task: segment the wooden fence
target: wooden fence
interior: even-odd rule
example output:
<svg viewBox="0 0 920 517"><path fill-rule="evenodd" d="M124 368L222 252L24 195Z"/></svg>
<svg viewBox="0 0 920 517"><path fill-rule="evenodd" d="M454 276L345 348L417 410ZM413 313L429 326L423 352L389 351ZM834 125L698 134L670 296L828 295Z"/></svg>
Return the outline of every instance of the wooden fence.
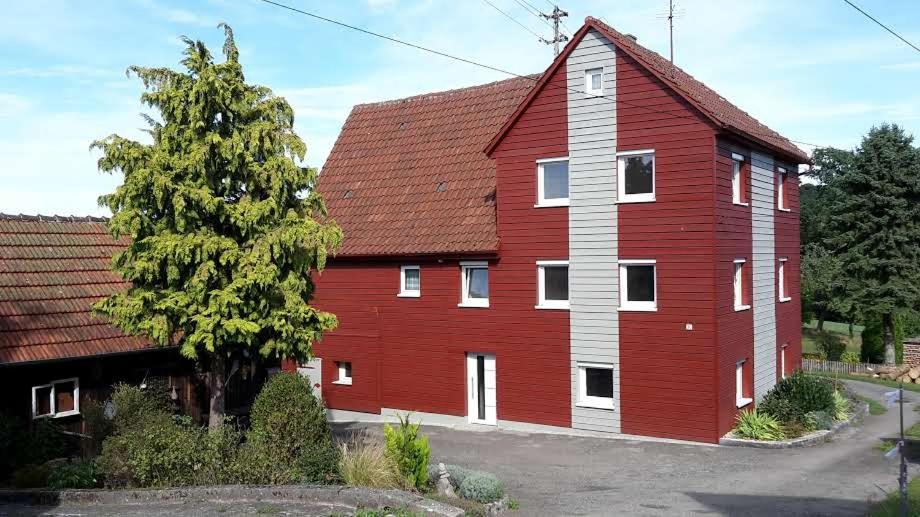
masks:
<svg viewBox="0 0 920 517"><path fill-rule="evenodd" d="M843 374L866 374L877 370L884 365L871 363L848 363L837 361L831 361L819 359L812 359L802 358L802 367L805 372L819 372Z"/></svg>

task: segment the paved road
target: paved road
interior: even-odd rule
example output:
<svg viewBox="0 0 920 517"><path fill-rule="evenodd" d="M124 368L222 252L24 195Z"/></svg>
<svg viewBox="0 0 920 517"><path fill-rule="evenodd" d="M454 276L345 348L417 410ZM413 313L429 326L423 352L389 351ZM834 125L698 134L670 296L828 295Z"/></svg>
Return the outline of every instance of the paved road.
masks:
<svg viewBox="0 0 920 517"><path fill-rule="evenodd" d="M433 459L494 472L505 481L510 494L521 503L521 509L509 515L546 516L571 515L794 515L865 515L868 501L896 489L897 461L884 459L874 448L882 437L892 436L897 428L897 410L891 410L883 416L869 416L863 426L847 431L830 443L806 449L768 450L535 434L462 431L436 427L424 428L432 443ZM76 506L45 509L45 515L246 515L271 513L286 515L316 515L311 510L285 505L252 504L192 504L100 509ZM855 381L849 384L859 393L879 399L886 388ZM920 414L908 405L904 414L907 426L920 419ZM15 515L18 509L0 505L0 515ZM910 392L904 399L920 403L918 395ZM913 474L920 473L919 467L912 465Z"/></svg>

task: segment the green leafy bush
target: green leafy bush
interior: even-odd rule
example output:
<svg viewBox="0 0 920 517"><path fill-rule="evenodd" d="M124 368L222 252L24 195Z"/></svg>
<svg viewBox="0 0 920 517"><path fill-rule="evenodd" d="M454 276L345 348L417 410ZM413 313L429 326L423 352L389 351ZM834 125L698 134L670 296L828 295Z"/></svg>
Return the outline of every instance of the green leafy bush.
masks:
<svg viewBox="0 0 920 517"><path fill-rule="evenodd" d="M459 489L465 479L471 472L476 472L460 466L447 464L445 467L450 475L449 479L451 483L455 489Z"/></svg>
<svg viewBox="0 0 920 517"><path fill-rule="evenodd" d="M882 320L881 316L871 316L866 318L865 327L862 333L862 342L860 354L861 358L861 362L878 363L879 364L884 363L884 338ZM894 340L896 363L903 364L903 342L905 337L904 330L904 318L899 315L895 315L894 320Z"/></svg>
<svg viewBox="0 0 920 517"><path fill-rule="evenodd" d="M813 411L806 414L806 421L809 425L807 427L818 430L827 430L833 428L834 419L832 415L826 411Z"/></svg>
<svg viewBox="0 0 920 517"><path fill-rule="evenodd" d="M761 412L768 414L784 424L795 422L806 424L805 415L813 411L834 412L834 388L831 382L819 377L807 375L799 369L796 372L777 383L775 387L768 392L758 406Z"/></svg>
<svg viewBox="0 0 920 517"><path fill-rule="evenodd" d="M459 495L464 498L474 500L483 503L487 503L499 500L504 496L504 486L494 475L487 473L475 471L468 474L464 479L460 486Z"/></svg>
<svg viewBox="0 0 920 517"><path fill-rule="evenodd" d="M338 471L339 457L339 449L329 444L314 444L313 446L304 451L299 464L301 477L301 482L309 483L332 484L342 481Z"/></svg>
<svg viewBox="0 0 920 517"><path fill-rule="evenodd" d="M386 453L397 465L401 474L405 479L408 486L423 489L428 483L428 467L430 455L430 448L427 437L419 435L419 424L412 424L409 419L409 415L398 415L399 423L398 427L393 427L388 424L384 424L384 433L386 440Z"/></svg>
<svg viewBox="0 0 920 517"><path fill-rule="evenodd" d="M836 361L840 361L842 355L846 349L846 343L841 336L835 333L824 331L816 332L815 338L817 348L823 353L827 360Z"/></svg>
<svg viewBox="0 0 920 517"><path fill-rule="evenodd" d="M15 488L43 488L48 486L48 480L50 473L50 467L46 465L26 465L16 470L12 475L12 483Z"/></svg>
<svg viewBox="0 0 920 517"><path fill-rule="evenodd" d="M169 400L154 389L146 390L139 387L123 383L115 384L111 399L114 409L113 430L119 431L135 427L142 427L150 420L160 420L171 416L169 405Z"/></svg>
<svg viewBox="0 0 920 517"><path fill-rule="evenodd" d="M859 354L855 352L849 351L845 351L841 356L840 361L850 364L856 364L861 362Z"/></svg>
<svg viewBox="0 0 920 517"><path fill-rule="evenodd" d="M99 486L96 468L92 461L78 461L65 463L52 467L47 481L49 488L56 489L89 489Z"/></svg>
<svg viewBox="0 0 920 517"><path fill-rule="evenodd" d="M771 441L782 440L785 436L778 420L771 415L763 412L756 409L744 410L739 413L736 418L736 424L734 430L734 434L741 438L747 439Z"/></svg>
<svg viewBox="0 0 920 517"><path fill-rule="evenodd" d="M247 441L266 446L281 454L298 460L307 450L320 443L331 443L331 431L322 401L315 397L308 379L296 373L280 373L270 378L255 399L251 413L251 428L247 435Z"/></svg>
<svg viewBox="0 0 920 517"><path fill-rule="evenodd" d="M801 354L803 359L811 359L826 360L826 355L822 352L804 352Z"/></svg>
<svg viewBox="0 0 920 517"><path fill-rule="evenodd" d="M353 440L349 443L340 444L339 463L339 472L345 484L352 486L362 486L374 488L399 488L403 485L401 476L397 465L393 459L388 455L385 447L378 443L367 443L361 440Z"/></svg>
<svg viewBox="0 0 920 517"><path fill-rule="evenodd" d="M834 420L841 421L847 420L851 413L851 404L849 400L837 390L835 390L833 396L834 403L833 414Z"/></svg>

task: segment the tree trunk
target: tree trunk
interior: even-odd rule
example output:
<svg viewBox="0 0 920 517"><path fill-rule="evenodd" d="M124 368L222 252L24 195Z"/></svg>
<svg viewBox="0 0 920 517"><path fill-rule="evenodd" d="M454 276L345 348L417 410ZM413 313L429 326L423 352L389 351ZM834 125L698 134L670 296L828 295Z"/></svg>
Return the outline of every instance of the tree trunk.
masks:
<svg viewBox="0 0 920 517"><path fill-rule="evenodd" d="M223 423L225 415L225 391L226 369L226 359L218 353L212 357L209 375L209 390L210 394L209 409L209 430L214 431Z"/></svg>
<svg viewBox="0 0 920 517"><path fill-rule="evenodd" d="M818 314L817 331L821 332L824 330L825 316L824 312L822 309Z"/></svg>
<svg viewBox="0 0 920 517"><path fill-rule="evenodd" d="M894 337L894 325L893 318L891 313L885 313L882 317L883 335L885 355L885 364L895 364L896 360Z"/></svg>
<svg viewBox="0 0 920 517"><path fill-rule="evenodd" d="M854 339L854 324L851 320L848 325L848 329L849 337L851 341Z"/></svg>

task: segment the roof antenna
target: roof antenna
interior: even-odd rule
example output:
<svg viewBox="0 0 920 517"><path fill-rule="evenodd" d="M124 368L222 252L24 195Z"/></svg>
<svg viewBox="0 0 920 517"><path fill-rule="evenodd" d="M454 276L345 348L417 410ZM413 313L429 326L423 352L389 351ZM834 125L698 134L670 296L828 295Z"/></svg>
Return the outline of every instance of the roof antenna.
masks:
<svg viewBox="0 0 920 517"><path fill-rule="evenodd" d="M560 52L559 43L562 42L568 41L569 38L564 34L560 33L560 22L561 18L569 16L567 12L560 9L557 5L553 5L554 8L551 14L546 14L539 12L540 16L548 20L553 19L554 38L552 40L548 40L541 38L541 41L546 44L554 44L554 55L558 56Z"/></svg>
<svg viewBox="0 0 920 517"><path fill-rule="evenodd" d="M674 40L673 36L674 22L675 18L682 17L685 12L683 9L678 9L675 0L669 0L669 6L668 13L663 16L659 16L659 18L667 18L669 25L670 47L670 60L672 64L674 61Z"/></svg>

